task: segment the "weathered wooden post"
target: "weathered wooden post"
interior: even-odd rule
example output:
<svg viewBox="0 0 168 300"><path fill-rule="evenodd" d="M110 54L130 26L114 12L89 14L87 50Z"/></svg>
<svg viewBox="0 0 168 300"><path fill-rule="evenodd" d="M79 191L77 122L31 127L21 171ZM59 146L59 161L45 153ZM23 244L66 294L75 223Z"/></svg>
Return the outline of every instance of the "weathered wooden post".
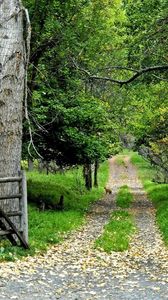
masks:
<svg viewBox="0 0 168 300"><path fill-rule="evenodd" d="M24 238L28 244L28 217L27 200L27 185L25 171L22 171L22 193L21 204L22 212L21 227L23 231L23 234Z"/></svg>

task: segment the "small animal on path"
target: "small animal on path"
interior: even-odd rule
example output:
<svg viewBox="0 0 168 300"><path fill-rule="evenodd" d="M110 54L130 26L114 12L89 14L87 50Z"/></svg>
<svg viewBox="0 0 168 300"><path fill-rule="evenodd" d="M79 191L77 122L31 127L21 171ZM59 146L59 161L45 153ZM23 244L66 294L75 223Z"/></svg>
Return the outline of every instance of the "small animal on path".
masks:
<svg viewBox="0 0 168 300"><path fill-rule="evenodd" d="M104 187L106 194L111 194L112 192L112 190L110 188Z"/></svg>

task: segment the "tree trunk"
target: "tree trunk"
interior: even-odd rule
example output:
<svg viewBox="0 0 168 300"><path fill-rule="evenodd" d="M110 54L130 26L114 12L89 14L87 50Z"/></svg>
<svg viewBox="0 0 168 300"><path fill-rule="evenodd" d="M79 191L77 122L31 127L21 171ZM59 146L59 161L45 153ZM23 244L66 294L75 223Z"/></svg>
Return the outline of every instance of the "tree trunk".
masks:
<svg viewBox="0 0 168 300"><path fill-rule="evenodd" d="M94 166L94 187L98 187L98 175L97 177L98 173L99 164L98 160L96 160Z"/></svg>
<svg viewBox="0 0 168 300"><path fill-rule="evenodd" d="M89 185L91 191L92 188L92 165L90 164L88 165L89 171Z"/></svg>
<svg viewBox="0 0 168 300"><path fill-rule="evenodd" d="M86 189L91 190L92 188L92 171L91 164L87 163L89 164L85 164L83 168L83 173L85 181L85 185Z"/></svg>
<svg viewBox="0 0 168 300"><path fill-rule="evenodd" d="M28 160L28 171L33 171L34 167L34 164L32 158L29 157Z"/></svg>
<svg viewBox="0 0 168 300"><path fill-rule="evenodd" d="M24 41L23 24L23 20L24 10L21 4L20 0L0 0L0 51L1 49L0 58L0 177L18 176L20 172L21 153L22 143L22 127L23 105L23 101L25 89L26 59L26 49ZM18 210L19 206L19 200L17 201L6 200L0 202L0 205L5 211L10 210ZM0 187L1 194L16 192L16 183L8 184Z"/></svg>

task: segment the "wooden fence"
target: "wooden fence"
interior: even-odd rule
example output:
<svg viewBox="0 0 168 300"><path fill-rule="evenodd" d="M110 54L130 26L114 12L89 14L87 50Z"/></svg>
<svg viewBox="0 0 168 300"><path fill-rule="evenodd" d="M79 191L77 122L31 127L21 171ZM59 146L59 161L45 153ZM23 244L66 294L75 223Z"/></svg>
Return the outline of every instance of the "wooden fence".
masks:
<svg viewBox="0 0 168 300"><path fill-rule="evenodd" d="M0 195L0 236L5 236L15 245L17 244L17 240L18 238L19 239L22 245L26 248L28 248L28 223L27 202L27 188L25 172L23 171L22 171L20 176L16 177L14 177L0 178L0 185L2 184L13 183L17 183L18 187L18 193L10 193L7 195ZM19 202L18 209L9 211L9 209L4 209L2 204L4 200L13 201L19 200ZM17 217L18 220L17 225L12 220L13 217ZM17 236L17 239L14 237ZM12 205L10 206L8 207L12 207Z"/></svg>

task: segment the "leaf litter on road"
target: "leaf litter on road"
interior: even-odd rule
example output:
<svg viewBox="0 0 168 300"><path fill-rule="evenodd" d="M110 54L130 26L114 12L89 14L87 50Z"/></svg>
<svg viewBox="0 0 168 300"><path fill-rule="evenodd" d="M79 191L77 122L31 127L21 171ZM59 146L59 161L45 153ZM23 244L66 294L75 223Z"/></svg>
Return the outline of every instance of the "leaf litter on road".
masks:
<svg viewBox="0 0 168 300"><path fill-rule="evenodd" d="M94 295L98 299L122 299L122 293L126 290L131 300L136 296L141 298L141 293L153 293L160 295L160 299L166 299L166 294L165 290L168 285L168 251L164 245L157 227L155 223L155 211L144 191L142 185L137 176L136 168L131 165L127 156L125 159L126 168L122 165L117 165L115 157L110 160L110 177L108 186L112 188L112 194L105 197L93 205L87 217L87 221L85 225L75 232L61 244L52 246L47 252L35 257L29 257L25 258L21 261L1 263L0 277L3 284L0 288L4 299L15 299L20 298L21 293L17 286L22 285L26 291L31 291L31 299L36 299L37 292L40 299L46 298L51 299L73 299L72 295L76 294L77 299L93 299ZM134 217L137 229L136 233L131 240L129 249L123 252L116 252L106 253L94 248L94 241L102 232L104 226L108 221L111 211L116 210L115 196L118 190L122 185L128 185L134 196L134 201L132 205L128 210ZM30 299L25 296L21 299Z"/></svg>

